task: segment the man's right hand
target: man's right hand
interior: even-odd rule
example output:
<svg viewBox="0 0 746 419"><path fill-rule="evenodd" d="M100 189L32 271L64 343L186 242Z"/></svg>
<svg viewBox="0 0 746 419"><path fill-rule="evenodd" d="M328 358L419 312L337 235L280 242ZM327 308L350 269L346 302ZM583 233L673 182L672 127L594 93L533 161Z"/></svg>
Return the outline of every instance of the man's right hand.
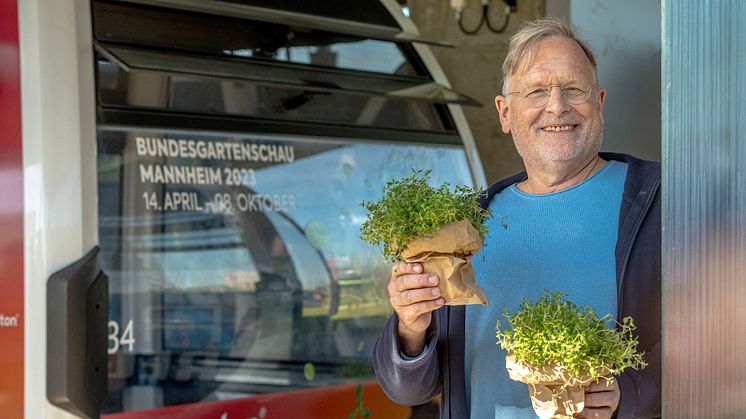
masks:
<svg viewBox="0 0 746 419"><path fill-rule="evenodd" d="M425 342L425 333L432 320L432 311L443 306L444 300L437 286L439 279L436 275L422 273L422 265L418 263L397 262L393 265L391 278L388 285L390 301L399 319L397 331L401 347L404 353L409 356L417 356L422 352Z"/></svg>

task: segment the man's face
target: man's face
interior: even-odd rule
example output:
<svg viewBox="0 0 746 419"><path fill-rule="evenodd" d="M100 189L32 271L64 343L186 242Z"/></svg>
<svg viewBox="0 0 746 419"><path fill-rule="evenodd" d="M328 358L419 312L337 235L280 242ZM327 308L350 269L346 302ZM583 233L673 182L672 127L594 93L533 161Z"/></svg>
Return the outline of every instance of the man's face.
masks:
<svg viewBox="0 0 746 419"><path fill-rule="evenodd" d="M508 92L526 92L530 87L543 86L566 86L574 82L579 82L592 88L589 98L585 102L573 105L564 101L560 88L551 87L549 101L542 107L533 107L518 94L496 97L496 103L503 132L512 134L517 150L527 165L543 167L569 166L587 161L600 150L603 122L602 108L606 91L595 88L595 80L592 65L579 45L566 37L555 36L544 39L535 47L533 61L529 63L520 63L519 70L508 79Z"/></svg>

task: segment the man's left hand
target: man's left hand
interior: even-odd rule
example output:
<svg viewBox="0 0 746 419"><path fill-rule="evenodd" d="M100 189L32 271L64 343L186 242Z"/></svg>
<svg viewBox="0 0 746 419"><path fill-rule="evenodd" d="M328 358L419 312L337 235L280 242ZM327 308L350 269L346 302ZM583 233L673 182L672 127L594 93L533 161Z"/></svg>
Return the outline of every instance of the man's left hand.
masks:
<svg viewBox="0 0 746 419"><path fill-rule="evenodd" d="M610 419L616 410L618 406L620 398L620 390L616 378L609 382L601 378L598 382L590 384L589 386L584 388L585 394L585 405L583 410L574 416L578 418L595 419Z"/></svg>

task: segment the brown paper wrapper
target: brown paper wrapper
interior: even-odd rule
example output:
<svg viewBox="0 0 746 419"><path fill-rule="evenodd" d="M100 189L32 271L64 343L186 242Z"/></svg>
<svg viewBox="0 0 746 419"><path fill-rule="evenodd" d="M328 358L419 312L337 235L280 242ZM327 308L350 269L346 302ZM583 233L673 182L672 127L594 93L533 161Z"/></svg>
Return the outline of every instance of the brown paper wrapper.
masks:
<svg viewBox="0 0 746 419"><path fill-rule="evenodd" d="M470 258L482 248L482 240L479 233L467 219L457 222L445 225L431 237L410 241L404 248L401 254L404 261L422 263L424 272L437 275L440 279L438 287L446 305L455 305L478 304L489 305L482 289L476 283Z"/></svg>
<svg viewBox="0 0 746 419"><path fill-rule="evenodd" d="M573 418L573 414L578 413L584 409L584 392L583 388L595 380L589 375L584 375L579 378L570 378L565 369L560 366L547 366L540 368L535 368L517 361L513 355L506 355L506 367L511 380L527 383L534 410L541 419L558 419Z"/></svg>

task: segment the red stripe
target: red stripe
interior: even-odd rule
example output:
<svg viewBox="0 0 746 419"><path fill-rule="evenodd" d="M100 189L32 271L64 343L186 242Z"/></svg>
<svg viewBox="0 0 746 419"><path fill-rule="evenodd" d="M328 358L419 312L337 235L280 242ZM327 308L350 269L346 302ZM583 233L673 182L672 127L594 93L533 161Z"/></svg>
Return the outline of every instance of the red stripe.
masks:
<svg viewBox="0 0 746 419"><path fill-rule="evenodd" d="M173 406L163 408L107 415L103 415L104 419L240 419L303 418L311 419L332 418L349 418L356 410L358 403L356 398L357 384L345 384L305 390L286 392L222 401L215 401ZM368 409L371 418L402 419L411 417L411 412L409 408L397 405L390 401L374 381L364 382L360 406ZM363 418L362 412L357 411L356 419Z"/></svg>
<svg viewBox="0 0 746 419"><path fill-rule="evenodd" d="M23 294L23 180L19 65L17 4L16 0L0 0L0 291L0 368L0 410L2 417L15 418L23 418L23 378L24 369L23 346Z"/></svg>

